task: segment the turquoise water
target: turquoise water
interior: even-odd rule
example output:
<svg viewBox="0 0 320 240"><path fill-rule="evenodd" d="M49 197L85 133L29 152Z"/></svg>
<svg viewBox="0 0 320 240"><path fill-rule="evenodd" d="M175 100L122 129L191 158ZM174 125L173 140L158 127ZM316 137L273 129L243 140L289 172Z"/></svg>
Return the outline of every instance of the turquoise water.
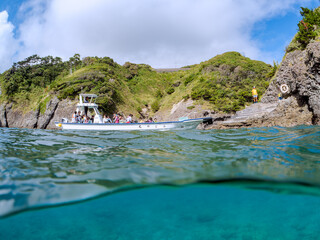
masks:
<svg viewBox="0 0 320 240"><path fill-rule="evenodd" d="M0 239L186 239L319 239L320 227L320 127L303 127L292 128L263 128L201 131L197 130L170 132L71 132L19 129L0 129L0 215Z"/></svg>

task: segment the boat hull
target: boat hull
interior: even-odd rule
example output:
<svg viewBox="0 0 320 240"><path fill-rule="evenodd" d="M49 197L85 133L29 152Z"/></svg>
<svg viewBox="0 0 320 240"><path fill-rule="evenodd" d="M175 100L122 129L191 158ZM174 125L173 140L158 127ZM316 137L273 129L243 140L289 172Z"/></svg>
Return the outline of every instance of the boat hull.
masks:
<svg viewBox="0 0 320 240"><path fill-rule="evenodd" d="M155 130L162 131L167 130L171 130L175 129L176 130L195 129L199 124L203 122L203 117L198 119L190 119L182 121L165 122L149 123L121 123L117 124L113 123L92 123L94 124L86 123L73 123L55 122L55 125L59 128L66 130L83 130L106 131L134 131Z"/></svg>

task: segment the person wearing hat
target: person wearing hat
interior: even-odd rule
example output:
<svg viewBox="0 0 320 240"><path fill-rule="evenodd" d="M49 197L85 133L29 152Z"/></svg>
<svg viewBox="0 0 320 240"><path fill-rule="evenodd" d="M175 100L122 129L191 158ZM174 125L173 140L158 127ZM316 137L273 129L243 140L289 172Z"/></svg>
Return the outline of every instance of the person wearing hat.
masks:
<svg viewBox="0 0 320 240"><path fill-rule="evenodd" d="M257 103L258 101L258 94L256 89L255 86L254 86L252 90L253 99L254 103Z"/></svg>

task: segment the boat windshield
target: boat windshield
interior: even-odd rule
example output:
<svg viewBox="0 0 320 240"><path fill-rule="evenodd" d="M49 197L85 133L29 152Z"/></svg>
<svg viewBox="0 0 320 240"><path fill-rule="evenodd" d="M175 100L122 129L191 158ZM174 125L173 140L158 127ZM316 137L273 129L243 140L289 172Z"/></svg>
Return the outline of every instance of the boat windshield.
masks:
<svg viewBox="0 0 320 240"><path fill-rule="evenodd" d="M79 97L79 102L80 104L87 103L95 103L96 101L97 95L93 94L80 94Z"/></svg>

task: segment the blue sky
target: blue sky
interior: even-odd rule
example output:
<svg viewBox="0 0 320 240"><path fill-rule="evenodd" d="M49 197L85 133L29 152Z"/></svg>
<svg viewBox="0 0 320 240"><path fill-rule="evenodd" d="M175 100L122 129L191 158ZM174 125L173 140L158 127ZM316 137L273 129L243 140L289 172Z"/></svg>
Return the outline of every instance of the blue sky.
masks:
<svg viewBox="0 0 320 240"><path fill-rule="evenodd" d="M81 57L90 56L107 56L122 64L127 61L138 63L145 63L155 67L178 67L201 62L227 51L237 51L250 58L270 63L274 61L281 62L285 48L290 42L297 30L297 24L301 18L299 13L300 7L317 8L320 4L319 0L223 0L107 0L0 0L0 72L9 68L13 62L19 61L33 54L59 56L66 60L76 53L80 53Z"/></svg>

